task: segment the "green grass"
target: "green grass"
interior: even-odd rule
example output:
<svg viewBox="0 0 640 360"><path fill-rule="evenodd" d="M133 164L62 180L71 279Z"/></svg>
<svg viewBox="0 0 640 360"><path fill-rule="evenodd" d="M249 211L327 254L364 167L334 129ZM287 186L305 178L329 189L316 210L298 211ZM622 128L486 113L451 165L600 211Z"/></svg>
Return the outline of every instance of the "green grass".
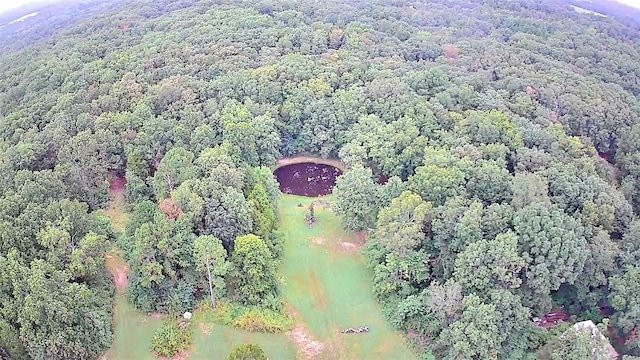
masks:
<svg viewBox="0 0 640 360"><path fill-rule="evenodd" d="M223 326L204 321L198 319L196 313L194 332L194 341L192 349L190 353L190 359L224 359L231 351L234 345L245 343L254 343L259 345L265 352L269 359L279 360L296 359L296 348L289 340L286 335L282 334L253 333L235 329L229 326Z"/></svg>
<svg viewBox="0 0 640 360"><path fill-rule="evenodd" d="M120 291L116 295L116 299L114 321L114 339L113 344L106 357L109 359L127 360L132 359L156 359L151 353L151 341L156 330L162 323L162 318L150 316L139 312L129 304L124 293Z"/></svg>
<svg viewBox="0 0 640 360"><path fill-rule="evenodd" d="M235 329L229 326L224 326L215 324L202 318L201 314L197 313L192 319L193 323L193 343L188 352L188 359L202 359L223 360L230 352L234 345L245 343L255 343L261 346L270 359L295 359L296 350L294 346L284 334L274 334L252 333ZM151 316L140 312L135 309L127 302L124 293L119 293L116 298L115 327L115 335L113 345L106 355L107 359L117 360L142 359L158 359L151 354L151 342L155 332L162 324L163 318Z"/></svg>
<svg viewBox="0 0 640 360"><path fill-rule="evenodd" d="M310 230L303 216L313 199L284 195L280 205L280 216L285 237L284 276L286 283L284 290L286 300L294 309L298 321L302 321L315 339L323 343L325 350L318 358L330 359L412 359L416 356L408 349L402 337L391 329L382 317L379 305L372 296L371 285L371 275L364 265L356 250L345 248L344 243L358 244L360 241L357 237L342 230L339 217L329 211L316 207L315 213L318 220ZM339 329L369 325L371 332L363 334L340 334ZM298 207L301 202L304 206Z"/></svg>

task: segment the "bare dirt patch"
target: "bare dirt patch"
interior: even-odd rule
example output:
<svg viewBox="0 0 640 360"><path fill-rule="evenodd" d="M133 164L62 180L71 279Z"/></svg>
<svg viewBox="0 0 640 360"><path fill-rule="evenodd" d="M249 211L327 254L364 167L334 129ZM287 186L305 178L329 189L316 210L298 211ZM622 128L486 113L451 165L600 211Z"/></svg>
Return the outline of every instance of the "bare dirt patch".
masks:
<svg viewBox="0 0 640 360"><path fill-rule="evenodd" d="M297 325L293 330L286 333L287 336L294 342L305 359L310 359L314 358L323 352L324 348L324 344L318 341L314 340L310 334L307 331L303 325Z"/></svg>
<svg viewBox="0 0 640 360"><path fill-rule="evenodd" d="M300 323L299 313L289 304L285 303L286 312L299 324L294 327L294 329L286 333L287 337L295 344L304 359L312 359L321 354L324 350L325 346L323 343L313 339L313 336L309 333L304 325Z"/></svg>
<svg viewBox="0 0 640 360"><path fill-rule="evenodd" d="M201 332L205 335L210 335L212 331L212 326L208 324L203 323L199 323L199 327Z"/></svg>
<svg viewBox="0 0 640 360"><path fill-rule="evenodd" d="M114 172L111 173L111 178L108 180L109 184L109 188L108 192L111 198L115 194L121 193L124 191L127 181L125 176L124 175L120 175Z"/></svg>
<svg viewBox="0 0 640 360"><path fill-rule="evenodd" d="M356 244L349 242L340 242L339 245L340 245L342 250L346 252L351 252L356 251L361 247Z"/></svg>
<svg viewBox="0 0 640 360"><path fill-rule="evenodd" d="M312 243L320 245L323 244L326 240L325 238L321 237L315 237L311 238Z"/></svg>
<svg viewBox="0 0 640 360"><path fill-rule="evenodd" d="M185 360L189 358L190 354L190 352L189 351L185 351L174 355L172 358L172 360Z"/></svg>
<svg viewBox="0 0 640 360"><path fill-rule="evenodd" d="M149 314L152 317L158 319L162 317L163 315L161 313L157 312L153 312Z"/></svg>
<svg viewBox="0 0 640 360"><path fill-rule="evenodd" d="M127 279L128 268L122 259L111 254L107 254L105 257L105 263L108 270L112 276L114 285L118 291L123 291L128 284L128 277Z"/></svg>

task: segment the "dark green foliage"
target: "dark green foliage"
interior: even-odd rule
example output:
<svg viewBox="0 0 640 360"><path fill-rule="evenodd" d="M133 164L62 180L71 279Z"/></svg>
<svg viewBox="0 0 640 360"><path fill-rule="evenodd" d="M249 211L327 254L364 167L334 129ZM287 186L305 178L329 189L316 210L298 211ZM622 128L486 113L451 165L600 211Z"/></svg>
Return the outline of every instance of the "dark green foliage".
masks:
<svg viewBox="0 0 640 360"><path fill-rule="evenodd" d="M255 344L242 344L234 346L231 352L226 358L226 360L268 360L262 348Z"/></svg>
<svg viewBox="0 0 640 360"><path fill-rule="evenodd" d="M426 339L436 358L523 358L559 335L545 336L527 320L550 310L554 299L579 315L594 314L602 304L614 307L610 325L626 336L639 325L637 294L640 228L636 218L640 203L640 52L638 27L625 19L578 14L563 1L350 1L299 2L137 1L108 5L98 0L81 12L75 6L0 28L0 244L0 346L14 358L90 358L99 356L110 343L109 312L112 292L102 261L106 245L115 240L105 221L89 213L105 205L111 172L127 173L126 197L133 215L120 244L131 268L129 299L140 309L181 312L194 306L196 291L208 288L207 261L229 259L235 266L234 276L212 275L212 292L221 297L226 291L241 303L281 310L276 268L282 249L277 216L278 186L269 168L279 156L304 153L341 158L348 168L336 185L337 208L348 230L370 230L365 254L374 276L373 290L395 327ZM580 356L587 345L554 348L561 357ZM224 246L193 246L199 236L218 239ZM175 211L169 219L157 209L167 199ZM376 184L378 177L390 177L386 185Z"/></svg>

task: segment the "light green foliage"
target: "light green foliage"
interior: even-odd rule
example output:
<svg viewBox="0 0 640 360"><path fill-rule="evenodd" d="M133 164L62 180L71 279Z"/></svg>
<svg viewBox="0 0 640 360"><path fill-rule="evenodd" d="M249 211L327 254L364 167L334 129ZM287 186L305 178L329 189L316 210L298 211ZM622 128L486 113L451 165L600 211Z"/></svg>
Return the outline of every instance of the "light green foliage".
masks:
<svg viewBox="0 0 640 360"><path fill-rule="evenodd" d="M166 320L163 325L158 328L152 340L151 348L158 356L170 357L181 352L186 350L190 345L192 341L192 329L188 323L180 323L175 320Z"/></svg>
<svg viewBox="0 0 640 360"><path fill-rule="evenodd" d="M408 252L415 248L424 238L423 228L427 225L426 223L427 217L431 208L430 204L424 201L417 195L411 192L405 191L397 198L392 201L390 206L381 210L379 214L378 225L375 233L375 237L379 243L386 247L388 251L402 258L407 256Z"/></svg>
<svg viewBox="0 0 640 360"><path fill-rule="evenodd" d="M521 284L520 272L526 264L519 254L518 249L518 237L512 233L498 235L493 241L481 240L471 244L459 254L455 262L454 279L464 287L466 293L475 293L479 295L485 295L492 289L509 289L518 288Z"/></svg>
<svg viewBox="0 0 640 360"><path fill-rule="evenodd" d="M187 180L195 178L197 175L196 169L193 164L194 160L194 155L189 151L183 148L176 147L172 149L164 155L153 178L154 191L157 199L163 199L181 184Z"/></svg>
<svg viewBox="0 0 640 360"><path fill-rule="evenodd" d="M544 178L537 174L525 173L516 173L512 181L511 190L513 194L511 204L514 209L520 209L529 204L534 202L538 202L549 205L550 201L548 194L549 190L547 181Z"/></svg>
<svg viewBox="0 0 640 360"><path fill-rule="evenodd" d="M486 203L498 203L510 200L512 196L511 187L511 181L512 177L509 173L506 168L500 166L494 161L484 161L479 164L476 164L471 173L470 178L466 185L468 191L471 197L474 197Z"/></svg>
<svg viewBox="0 0 640 360"><path fill-rule="evenodd" d="M549 292L558 289L562 283L574 283L582 270L587 256L584 229L580 223L564 213L557 206L547 207L539 203L533 203L516 212L513 219L514 229L519 238L519 247L523 257L528 264L524 274L525 284L531 292L529 300L536 309L547 309L550 304Z"/></svg>
<svg viewBox="0 0 640 360"><path fill-rule="evenodd" d="M87 129L70 139L68 143L60 149L56 171L68 185L71 192L78 200L86 202L93 208L98 207L106 202L106 188L102 184L108 179L108 171L118 169L121 165L120 153L122 152L121 145L116 135L107 130L98 130L94 132Z"/></svg>
<svg viewBox="0 0 640 360"><path fill-rule="evenodd" d="M21 288L21 303L16 319L20 324L20 338L31 358L65 359L95 357L100 355L109 345L111 340L110 291L106 289L93 290L85 284L68 283L69 275L65 270L61 271L42 260L36 260L27 268L21 268L19 273L14 274L16 283L12 286ZM88 311L94 313L91 318L84 316ZM48 295L54 292L58 295L54 297Z"/></svg>
<svg viewBox="0 0 640 360"><path fill-rule="evenodd" d="M417 168L415 174L409 179L409 189L417 193L426 200L431 202L435 205L441 205L445 202L447 198L455 197L464 193L464 186L465 180L463 172L455 167L442 167L435 165L425 165Z"/></svg>
<svg viewBox="0 0 640 360"><path fill-rule="evenodd" d="M579 331L572 328L559 337L556 347L552 351L550 356L551 360L578 360L583 359L604 360L608 360L612 358L607 347L607 340L592 336L592 334L590 330Z"/></svg>
<svg viewBox="0 0 640 360"><path fill-rule="evenodd" d="M611 304L617 311L615 318L617 324L626 332L630 331L637 325L640 320L640 302L637 295L640 290L640 268L637 266L626 266L621 274L614 276L610 278L610 287L611 291L609 298Z"/></svg>
<svg viewBox="0 0 640 360"><path fill-rule="evenodd" d="M198 236L215 236L232 257L236 237L257 234L275 262L299 288L295 272L335 290L340 283L361 293L331 290L329 310L315 308L309 290L286 289L322 342L335 334L321 325L372 319L378 311L360 285L369 276L348 251L334 253L308 240L309 236L328 238L321 222L334 218L316 206L317 229L297 229L295 205L278 217L279 192L269 168L279 156L312 155L342 159L348 169L335 191L346 228L369 230L365 254L376 283L370 287L397 328L412 332L415 346L425 356L494 357L519 359L534 353L550 339L523 322L529 312L538 317L559 303L579 318L593 316L604 302L617 304L611 323L618 334L629 333L638 323L632 295L634 268L640 260L640 238L633 210L640 210L640 102L639 31L627 17L639 17L633 10L621 10L610 4L583 2L582 6L607 13L606 20L576 12L561 0L542 3L528 0L471 2L440 0L286 2L240 0L217 7L206 1L113 2L94 0L89 8L69 6L0 29L0 263L0 357L94 358L103 353L111 335L102 329L110 308L109 282L103 266L104 246L116 244L108 223L87 214L105 206L116 189L106 182L114 173L127 175L126 198L134 214L119 244L131 267L129 299L144 310L183 311L194 306L196 290L208 285L193 245ZM371 333L347 346L343 358L385 358L388 333L380 321ZM498 342L461 331L492 323L489 316L470 317L471 308L460 309L457 293L470 295L475 291L483 314L501 313ZM194 349L193 358L230 352L219 326ZM271 358L292 357L293 349L277 350L265 336L260 343ZM437 347L436 340L455 328L460 346ZM279 263L282 238L277 224L282 221L290 251ZM163 206L173 207L175 221L157 213L158 202L170 198ZM400 214L423 215L423 203L428 208L422 221L400 221ZM68 316L47 317L58 300ZM371 175L391 177L386 185L377 185ZM414 199L394 207L407 189ZM264 297L273 308L283 300L276 295ZM498 250L497 238L514 237L503 249ZM619 351L628 352L638 346L635 339ZM453 300L435 308L432 299ZM31 293L44 288L48 294L39 298ZM337 267L328 257L347 259ZM0 25L14 19L0 14ZM507 277L502 268L519 269ZM244 336L234 332L236 344Z"/></svg>
<svg viewBox="0 0 640 360"><path fill-rule="evenodd" d="M468 114L468 116L462 124L464 131L470 135L474 143L479 144L484 144L501 143L506 145L512 152L523 146L521 136L512 122L507 115L498 111L482 112L473 111Z"/></svg>
<svg viewBox="0 0 640 360"><path fill-rule="evenodd" d="M378 200L377 196L378 188L372 178L372 170L359 165L356 165L338 178L333 192L337 199L337 209L343 215L342 219L345 229L357 231L373 228L376 218L378 210Z"/></svg>
<svg viewBox="0 0 640 360"><path fill-rule="evenodd" d="M448 349L444 359L455 359L462 358L466 359L479 358L493 358L497 356L500 349L500 345L506 334L502 334L499 330L499 325L502 319L500 314L496 309L495 305L483 303L481 299L475 295L470 295L464 298L460 318L451 324L441 335L439 340L442 345L446 345Z"/></svg>
<svg viewBox="0 0 640 360"><path fill-rule="evenodd" d="M246 163L252 166L258 166L263 165L268 166L273 165L279 156L280 136L275 127L275 120L269 115L255 116L245 107L238 104L231 103L223 110L221 120L223 128L222 133L222 138L224 142L238 148L240 156Z"/></svg>
<svg viewBox="0 0 640 360"><path fill-rule="evenodd" d="M191 231L191 225L182 219L174 220L169 219L156 209L151 220L140 225L130 239L132 243L130 252L127 256L131 270L127 292L129 298L137 308L147 311L169 311L179 313L192 308L195 302L194 295L196 280L196 275L193 257L195 235Z"/></svg>
<svg viewBox="0 0 640 360"><path fill-rule="evenodd" d="M196 238L193 245L194 257L196 264L196 270L206 273L210 287L211 305L215 307L215 299L225 295L226 291L224 280L224 276L226 276L230 269L230 264L226 261L227 253L219 239L209 235L204 235Z"/></svg>

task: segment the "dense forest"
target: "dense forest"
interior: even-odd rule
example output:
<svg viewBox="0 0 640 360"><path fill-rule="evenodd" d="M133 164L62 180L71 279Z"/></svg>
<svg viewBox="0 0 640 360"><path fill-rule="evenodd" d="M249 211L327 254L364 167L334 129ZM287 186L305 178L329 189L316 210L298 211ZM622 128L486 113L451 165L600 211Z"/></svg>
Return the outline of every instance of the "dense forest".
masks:
<svg viewBox="0 0 640 360"><path fill-rule="evenodd" d="M83 8L0 28L0 357L43 359L96 359L108 349L113 338L112 317L113 288L103 259L109 245L121 248L131 269L128 300L140 310L179 314L201 301L229 300L254 312L281 314L284 308L277 275L283 247L277 210L280 193L270 168L279 157L303 154L341 159L349 168L333 189L345 229L368 231L364 256L372 272L374 293L390 323L404 334L422 356L449 359L604 359L591 340L562 337L570 322L547 329L532 321L560 307L576 320L593 320L622 355L640 356L640 188L640 26L631 20L580 13L561 0L471 1L446 0L316 1L136 0L114 4L102 1L94 8ZM126 175L126 198L133 217L120 235L99 209L105 207L110 177Z"/></svg>

